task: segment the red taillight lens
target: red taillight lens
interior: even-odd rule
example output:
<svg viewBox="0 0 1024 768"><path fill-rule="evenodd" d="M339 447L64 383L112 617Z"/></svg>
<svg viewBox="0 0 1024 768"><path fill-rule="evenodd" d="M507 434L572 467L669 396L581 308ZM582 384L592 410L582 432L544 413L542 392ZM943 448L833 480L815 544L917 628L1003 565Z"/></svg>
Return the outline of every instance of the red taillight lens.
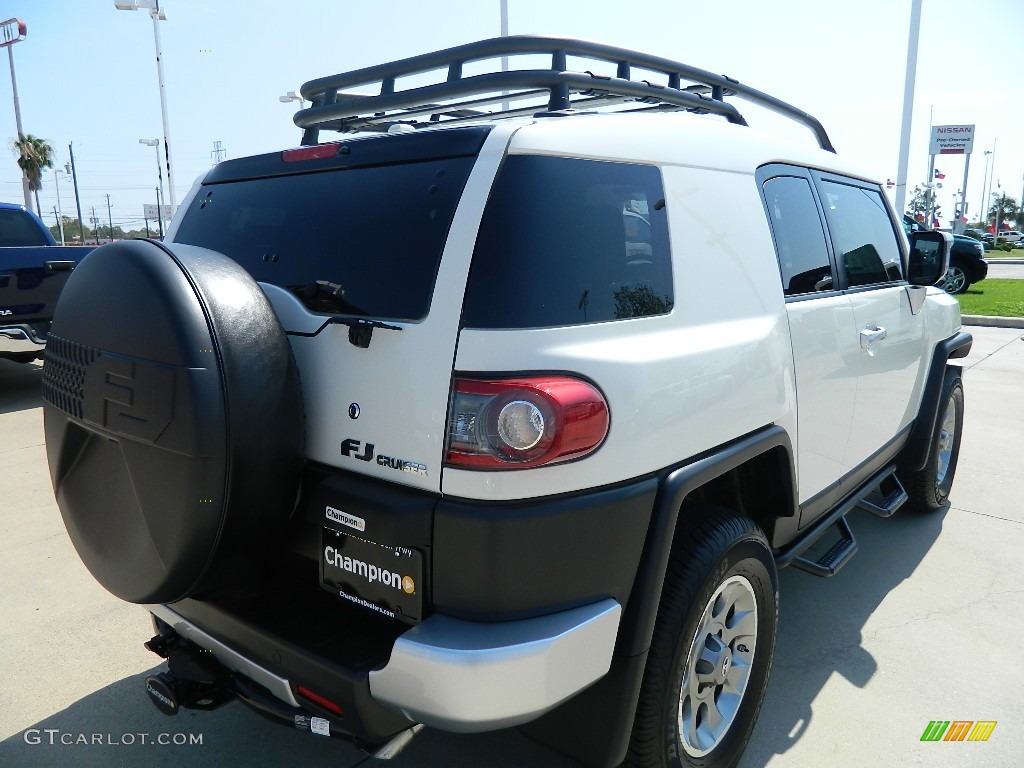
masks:
<svg viewBox="0 0 1024 768"><path fill-rule="evenodd" d="M340 144L335 143L331 144L319 145L283 151L281 156L284 163L298 162L331 157L335 156L338 152Z"/></svg>
<svg viewBox="0 0 1024 768"><path fill-rule="evenodd" d="M455 379L448 421L446 463L450 466L485 469L515 469L539 466L581 457L593 451L603 442L609 428L609 413L606 401L594 386L582 380L561 376L546 376L495 380Z"/></svg>

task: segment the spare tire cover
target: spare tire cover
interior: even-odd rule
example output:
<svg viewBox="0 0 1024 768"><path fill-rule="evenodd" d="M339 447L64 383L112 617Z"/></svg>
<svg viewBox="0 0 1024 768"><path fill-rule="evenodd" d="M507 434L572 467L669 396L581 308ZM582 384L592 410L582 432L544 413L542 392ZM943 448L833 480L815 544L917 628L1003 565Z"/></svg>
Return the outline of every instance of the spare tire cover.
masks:
<svg viewBox="0 0 1024 768"><path fill-rule="evenodd" d="M290 346L271 305L253 278L233 261L219 253L192 246L137 240L107 244L90 253L70 276L56 309L44 356L43 389L46 450L55 495L72 542L89 571L111 593L133 603L173 602L201 591L221 564L261 552L294 507L300 475L304 429L300 385Z"/></svg>

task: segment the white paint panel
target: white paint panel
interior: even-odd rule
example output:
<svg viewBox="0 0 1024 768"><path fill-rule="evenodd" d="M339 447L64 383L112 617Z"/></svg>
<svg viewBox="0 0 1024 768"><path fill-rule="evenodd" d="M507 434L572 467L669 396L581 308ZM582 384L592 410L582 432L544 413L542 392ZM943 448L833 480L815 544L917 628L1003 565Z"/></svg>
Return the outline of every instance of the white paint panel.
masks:
<svg viewBox="0 0 1024 768"><path fill-rule="evenodd" d="M862 347L858 350L858 381L853 425L844 461L847 472L869 458L914 419L920 399L925 365L929 357L925 332L925 315L912 313L908 294L904 287L892 286L849 295L857 331L870 328L885 328L886 338L872 346L872 354Z"/></svg>
<svg viewBox="0 0 1024 768"><path fill-rule="evenodd" d="M606 441L596 453L575 462L535 469L485 472L445 468L442 489L445 494L470 498L513 499L568 492L634 478L683 461L775 421L795 435L793 377L780 279L764 212L753 176L674 166L663 170L673 257L674 309L670 315L560 328L496 331L466 329L461 334L455 368L458 372L559 371L579 374L595 382L608 399L612 423Z"/></svg>

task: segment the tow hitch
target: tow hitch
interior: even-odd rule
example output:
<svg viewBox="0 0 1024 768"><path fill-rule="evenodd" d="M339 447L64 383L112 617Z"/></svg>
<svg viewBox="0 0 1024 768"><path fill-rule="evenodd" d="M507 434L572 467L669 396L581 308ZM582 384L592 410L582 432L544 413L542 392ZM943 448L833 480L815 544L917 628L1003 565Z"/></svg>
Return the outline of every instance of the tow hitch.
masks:
<svg viewBox="0 0 1024 768"><path fill-rule="evenodd" d="M146 693L155 706L165 715L172 716L178 713L179 708L202 710L213 710L233 700L236 694L231 683L231 673L208 652L189 642L182 641L176 636L157 635L145 644L145 648L168 660L168 670L145 678Z"/></svg>

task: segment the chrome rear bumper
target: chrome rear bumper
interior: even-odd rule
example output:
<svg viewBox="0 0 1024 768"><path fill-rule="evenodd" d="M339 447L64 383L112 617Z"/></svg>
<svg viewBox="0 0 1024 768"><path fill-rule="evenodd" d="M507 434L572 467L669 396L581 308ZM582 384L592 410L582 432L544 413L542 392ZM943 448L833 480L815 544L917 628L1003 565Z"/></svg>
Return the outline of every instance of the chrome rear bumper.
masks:
<svg viewBox="0 0 1024 768"><path fill-rule="evenodd" d="M42 352L45 346L45 339L38 337L31 327L24 325L17 325L0 327L0 355L7 353L23 353Z"/></svg>

